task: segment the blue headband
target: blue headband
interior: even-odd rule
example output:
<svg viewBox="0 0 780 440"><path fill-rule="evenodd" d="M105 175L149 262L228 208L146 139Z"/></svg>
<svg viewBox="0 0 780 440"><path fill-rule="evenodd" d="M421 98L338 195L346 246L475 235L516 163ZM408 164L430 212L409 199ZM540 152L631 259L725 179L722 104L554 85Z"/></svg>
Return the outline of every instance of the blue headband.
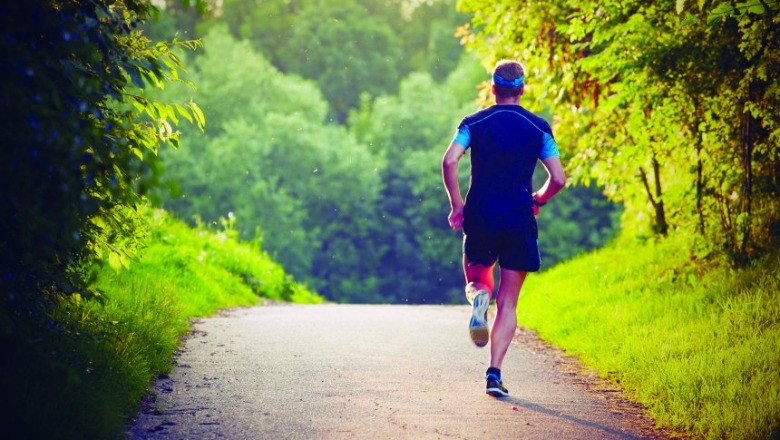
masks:
<svg viewBox="0 0 780 440"><path fill-rule="evenodd" d="M509 81L494 73L493 76L493 83L496 85L516 88L522 86L524 82L524 75L519 77L512 81Z"/></svg>

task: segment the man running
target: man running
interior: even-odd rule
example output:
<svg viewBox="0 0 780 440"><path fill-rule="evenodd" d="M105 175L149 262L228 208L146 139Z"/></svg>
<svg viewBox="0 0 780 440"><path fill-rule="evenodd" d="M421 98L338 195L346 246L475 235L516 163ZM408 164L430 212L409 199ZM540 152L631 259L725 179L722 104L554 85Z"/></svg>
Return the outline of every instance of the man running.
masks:
<svg viewBox="0 0 780 440"><path fill-rule="evenodd" d="M500 368L517 326L516 308L520 290L528 272L538 271L541 263L537 238L537 226L535 218L539 211L566 183L556 143L548 123L519 105L520 96L524 93L524 67L516 61L502 60L494 67L492 91L496 104L466 117L460 122L457 131L442 160L442 172L451 207L448 219L451 228L464 230L463 265L467 283L466 294L472 304L472 315L468 327L473 341L479 348L490 342L490 365L486 373L487 394L496 397L509 395L502 381ZM465 203L460 191L458 180L458 163L469 147L471 151L471 181ZM497 309L491 332L488 328L487 310L494 291L493 269L497 261L500 268L499 286L495 294ZM549 174L546 181L537 192L532 192L532 176L538 159Z"/></svg>

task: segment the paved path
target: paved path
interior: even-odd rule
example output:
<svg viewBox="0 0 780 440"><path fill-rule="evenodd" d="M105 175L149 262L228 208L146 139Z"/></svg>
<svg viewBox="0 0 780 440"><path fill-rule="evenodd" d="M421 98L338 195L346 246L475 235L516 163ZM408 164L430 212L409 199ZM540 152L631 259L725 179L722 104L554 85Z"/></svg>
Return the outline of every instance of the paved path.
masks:
<svg viewBox="0 0 780 440"><path fill-rule="evenodd" d="M634 411L622 412L601 393L589 392L558 367L551 353L531 344L512 343L502 372L511 397L496 400L484 394L484 374L489 351L473 347L467 333L468 306L442 306L278 305L235 310L196 322L194 334L188 339L171 377L156 384L158 395L154 410L143 411L128 432L128 438L137 439L600 439L662 438L661 434L640 428Z"/></svg>

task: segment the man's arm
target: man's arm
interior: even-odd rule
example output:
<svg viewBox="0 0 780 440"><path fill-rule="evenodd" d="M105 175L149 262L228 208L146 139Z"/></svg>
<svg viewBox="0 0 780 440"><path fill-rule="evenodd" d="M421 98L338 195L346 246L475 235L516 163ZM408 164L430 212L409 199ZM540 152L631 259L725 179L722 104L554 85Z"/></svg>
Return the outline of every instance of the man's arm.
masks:
<svg viewBox="0 0 780 440"><path fill-rule="evenodd" d="M559 156L553 156L542 160L542 163L548 174L548 178L539 190L534 193L534 199L540 204L544 204L559 192L565 185L566 180L563 168ZM534 207L535 214L538 214L538 206Z"/></svg>
<svg viewBox="0 0 780 440"><path fill-rule="evenodd" d="M448 195L451 207L451 211L448 218L450 226L455 229L461 229L463 218L463 210L464 202L460 191L458 177L458 165L459 161L465 152L465 148L458 143L453 141L446 151L442 160L442 173L444 185Z"/></svg>

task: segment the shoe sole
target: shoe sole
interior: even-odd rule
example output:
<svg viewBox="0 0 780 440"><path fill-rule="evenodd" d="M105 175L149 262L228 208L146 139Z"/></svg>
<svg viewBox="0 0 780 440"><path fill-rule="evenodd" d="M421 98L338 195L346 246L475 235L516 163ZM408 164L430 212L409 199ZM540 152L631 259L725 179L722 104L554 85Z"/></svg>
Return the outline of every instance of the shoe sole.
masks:
<svg viewBox="0 0 780 440"><path fill-rule="evenodd" d="M479 293L474 299L475 303L473 307L472 315L469 326L470 336L474 344L478 347L484 347L489 341L489 333L487 320L486 316L489 305L489 301L486 293Z"/></svg>
<svg viewBox="0 0 780 440"><path fill-rule="evenodd" d="M504 391L499 388L492 387L494 388L487 388L486 393L487 394L493 397L505 397L509 395L508 392Z"/></svg>

